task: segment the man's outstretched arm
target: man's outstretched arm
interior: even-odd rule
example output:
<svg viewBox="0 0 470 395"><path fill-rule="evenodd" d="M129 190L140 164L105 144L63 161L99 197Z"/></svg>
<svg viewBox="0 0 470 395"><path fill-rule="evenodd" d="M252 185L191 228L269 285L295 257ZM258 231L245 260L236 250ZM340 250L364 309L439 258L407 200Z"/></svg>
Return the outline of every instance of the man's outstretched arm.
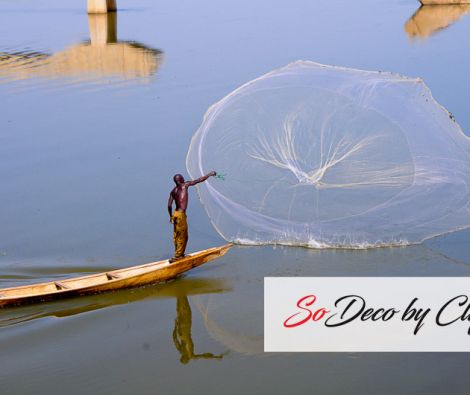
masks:
<svg viewBox="0 0 470 395"><path fill-rule="evenodd" d="M168 211L170 218L170 222L172 222L172 208L173 200L174 200L172 195L171 192L169 197L168 204Z"/></svg>
<svg viewBox="0 0 470 395"><path fill-rule="evenodd" d="M211 172L195 180L189 181L185 183L189 186L193 186L199 183L206 181L209 177L214 176L216 176L216 172L215 171L211 171Z"/></svg>

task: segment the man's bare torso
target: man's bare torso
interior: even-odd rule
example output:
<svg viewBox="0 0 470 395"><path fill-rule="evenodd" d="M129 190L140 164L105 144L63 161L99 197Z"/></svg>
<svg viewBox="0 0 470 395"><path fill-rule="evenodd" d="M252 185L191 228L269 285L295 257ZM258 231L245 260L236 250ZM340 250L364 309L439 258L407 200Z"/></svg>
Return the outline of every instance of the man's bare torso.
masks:
<svg viewBox="0 0 470 395"><path fill-rule="evenodd" d="M177 211L179 211L186 212L186 211L188 204L188 186L185 185L187 184L182 184L177 186L172 190L171 194L175 202L176 210Z"/></svg>

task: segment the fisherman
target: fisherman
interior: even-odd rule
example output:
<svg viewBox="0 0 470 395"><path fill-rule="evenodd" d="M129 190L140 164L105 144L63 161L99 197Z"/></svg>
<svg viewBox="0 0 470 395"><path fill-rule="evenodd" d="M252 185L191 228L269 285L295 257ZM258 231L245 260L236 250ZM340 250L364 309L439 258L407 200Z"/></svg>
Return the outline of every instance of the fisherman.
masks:
<svg viewBox="0 0 470 395"><path fill-rule="evenodd" d="M216 176L216 171L211 171L210 173L195 180L189 181L185 181L181 174L176 174L173 178L176 185L174 189L171 191L168 202L168 212L170 216L170 221L174 226L173 238L175 247L175 256L168 261L171 263L184 257L184 255L188 239L188 227L186 218L186 211L188 204L188 187L192 186L205 181L212 176ZM172 210L173 200L175 203L176 208L173 214Z"/></svg>

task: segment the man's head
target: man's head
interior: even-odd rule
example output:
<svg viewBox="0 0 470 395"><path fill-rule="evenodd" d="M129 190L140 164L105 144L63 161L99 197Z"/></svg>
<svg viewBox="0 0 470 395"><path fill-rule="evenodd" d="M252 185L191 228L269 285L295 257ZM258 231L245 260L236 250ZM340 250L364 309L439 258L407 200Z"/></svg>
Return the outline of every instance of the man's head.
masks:
<svg viewBox="0 0 470 395"><path fill-rule="evenodd" d="M174 175L173 179L176 185L179 185L185 182L184 178L181 174L177 174L175 175Z"/></svg>

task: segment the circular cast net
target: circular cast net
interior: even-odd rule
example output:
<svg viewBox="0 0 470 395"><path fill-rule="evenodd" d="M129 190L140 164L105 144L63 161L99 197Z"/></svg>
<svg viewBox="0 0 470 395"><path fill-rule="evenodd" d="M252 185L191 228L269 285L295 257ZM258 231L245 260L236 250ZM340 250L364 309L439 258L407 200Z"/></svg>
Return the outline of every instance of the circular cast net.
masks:
<svg viewBox="0 0 470 395"><path fill-rule="evenodd" d="M198 186L199 195L215 228L227 240L244 244L278 244L326 247L359 248L416 243L433 236L470 226L470 142L451 115L433 99L430 91L422 81L384 72L372 72L321 65L313 62L299 61L269 73L242 86L209 108L200 127L192 139L187 158L187 168L192 178L196 178L212 170L226 174L225 181L212 178Z"/></svg>

